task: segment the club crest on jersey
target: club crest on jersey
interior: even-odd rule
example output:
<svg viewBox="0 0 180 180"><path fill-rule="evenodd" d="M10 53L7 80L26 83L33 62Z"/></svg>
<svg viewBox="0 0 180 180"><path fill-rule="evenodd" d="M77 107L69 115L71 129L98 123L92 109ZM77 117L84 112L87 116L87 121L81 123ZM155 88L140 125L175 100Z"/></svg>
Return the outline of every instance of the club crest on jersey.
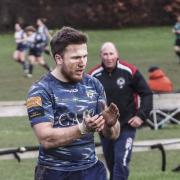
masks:
<svg viewBox="0 0 180 180"><path fill-rule="evenodd" d="M125 83L125 79L123 77L119 77L121 78L118 78L116 82L120 89L122 89L124 87Z"/></svg>
<svg viewBox="0 0 180 180"><path fill-rule="evenodd" d="M86 91L87 96L92 99L94 97L95 91L91 90L87 90L89 91Z"/></svg>

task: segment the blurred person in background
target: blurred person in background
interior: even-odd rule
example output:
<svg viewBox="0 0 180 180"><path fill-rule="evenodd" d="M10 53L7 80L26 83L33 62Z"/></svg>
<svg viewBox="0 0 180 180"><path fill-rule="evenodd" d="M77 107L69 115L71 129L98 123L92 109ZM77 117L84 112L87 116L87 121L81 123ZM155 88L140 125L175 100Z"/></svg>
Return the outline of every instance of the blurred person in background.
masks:
<svg viewBox="0 0 180 180"><path fill-rule="evenodd" d="M94 67L89 73L94 77L98 79L104 86L107 97L107 103L108 105L113 102L117 105L120 113L119 121L121 122L121 132L119 136L116 140L110 140L103 136L101 136L101 140L104 154L110 174L110 180L127 180L129 175L129 164L130 162L133 144L135 137L136 132L136 128L140 127L143 122L147 119L152 108L152 93L147 84L145 80L139 71L135 66L128 63L119 58L119 54L117 49L115 45L111 42L106 42L101 46L100 53L101 64ZM141 97L140 98L140 106L138 109L138 102L137 96Z"/></svg>
<svg viewBox="0 0 180 180"><path fill-rule="evenodd" d="M37 64L41 65L44 68L48 71L50 71L50 67L49 66L45 61L43 55L44 42L43 39L42 35L36 31L36 29L32 26L27 26L25 29L25 31L27 35L28 54L29 66L29 71L27 75L27 77L32 77L34 65Z"/></svg>
<svg viewBox="0 0 180 180"><path fill-rule="evenodd" d="M172 31L175 35L176 36L174 46L174 50L178 58L180 64L180 16L177 16L177 21L172 30Z"/></svg>
<svg viewBox="0 0 180 180"><path fill-rule="evenodd" d="M82 32L70 27L63 27L52 39L50 44L53 57L56 63L56 66L53 71L43 76L40 80L33 84L28 93L28 98L26 103L30 122L35 134L38 139L40 144L38 161L35 173L35 180L107 180L106 170L102 162L99 161L95 153L94 132L98 132L109 138L116 139L120 132L120 125L118 121L119 113L117 106L113 103L106 107L106 98L102 84L96 79L84 73L87 63L87 36Z"/></svg>
<svg viewBox="0 0 180 180"><path fill-rule="evenodd" d="M41 34L43 41L43 48L44 46L43 51L48 55L50 55L49 44L49 42L51 38L51 36L48 29L46 25L45 26L46 19L42 18L38 18L36 22L37 26L37 31L40 35Z"/></svg>
<svg viewBox="0 0 180 180"><path fill-rule="evenodd" d="M155 93L169 93L173 91L173 85L171 81L167 76L163 70L156 66L151 66L148 70L148 84L151 90Z"/></svg>
<svg viewBox="0 0 180 180"><path fill-rule="evenodd" d="M16 62L20 63L22 66L23 72L26 73L27 73L28 66L26 60L26 56L27 44L26 39L27 41L26 37L27 38L26 34L19 23L16 23L14 27L15 28L14 39L15 37L16 48L15 52L13 54L13 58L14 58Z"/></svg>

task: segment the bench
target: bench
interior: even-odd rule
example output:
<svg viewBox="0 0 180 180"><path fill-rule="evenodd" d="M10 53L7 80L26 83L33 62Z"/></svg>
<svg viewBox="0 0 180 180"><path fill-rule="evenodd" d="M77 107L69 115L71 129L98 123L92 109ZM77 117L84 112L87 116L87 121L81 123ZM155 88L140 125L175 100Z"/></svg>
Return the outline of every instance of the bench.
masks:
<svg viewBox="0 0 180 180"><path fill-rule="evenodd" d="M154 94L153 97L153 108L151 112L150 113L150 118L146 121L156 130L160 127L166 123L172 122L173 123L180 124L180 120L177 116L178 113L180 116L180 93L165 93L163 94Z"/></svg>

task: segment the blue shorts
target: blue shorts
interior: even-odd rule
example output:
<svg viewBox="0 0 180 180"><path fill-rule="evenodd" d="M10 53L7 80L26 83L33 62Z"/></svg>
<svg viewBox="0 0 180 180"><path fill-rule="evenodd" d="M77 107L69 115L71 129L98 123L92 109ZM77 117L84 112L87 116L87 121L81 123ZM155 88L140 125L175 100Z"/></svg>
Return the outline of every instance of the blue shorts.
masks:
<svg viewBox="0 0 180 180"><path fill-rule="evenodd" d="M32 48L30 49L29 50L29 55L31 55L37 57L41 57L43 52L43 49L41 48Z"/></svg>
<svg viewBox="0 0 180 180"><path fill-rule="evenodd" d="M180 46L180 39L176 39L175 44L175 46Z"/></svg>
<svg viewBox="0 0 180 180"><path fill-rule="evenodd" d="M60 171L52 169L50 169L40 165L37 166L35 170L35 180L107 180L106 170L103 163L99 161L96 164L89 168L84 170L76 171Z"/></svg>
<svg viewBox="0 0 180 180"><path fill-rule="evenodd" d="M16 50L21 51L25 51L27 49L27 45L26 45L22 43L18 43L16 49Z"/></svg>

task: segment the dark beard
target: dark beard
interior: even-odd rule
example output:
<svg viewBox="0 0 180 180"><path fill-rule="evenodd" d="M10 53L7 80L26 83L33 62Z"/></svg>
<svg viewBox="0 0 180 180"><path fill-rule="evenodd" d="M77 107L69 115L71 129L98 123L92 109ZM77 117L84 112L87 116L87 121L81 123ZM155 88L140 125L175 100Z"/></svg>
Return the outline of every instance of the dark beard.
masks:
<svg viewBox="0 0 180 180"><path fill-rule="evenodd" d="M63 67L61 70L62 75L69 81L67 82L70 82L75 83L81 81L80 79L76 79L69 75L64 69Z"/></svg>

